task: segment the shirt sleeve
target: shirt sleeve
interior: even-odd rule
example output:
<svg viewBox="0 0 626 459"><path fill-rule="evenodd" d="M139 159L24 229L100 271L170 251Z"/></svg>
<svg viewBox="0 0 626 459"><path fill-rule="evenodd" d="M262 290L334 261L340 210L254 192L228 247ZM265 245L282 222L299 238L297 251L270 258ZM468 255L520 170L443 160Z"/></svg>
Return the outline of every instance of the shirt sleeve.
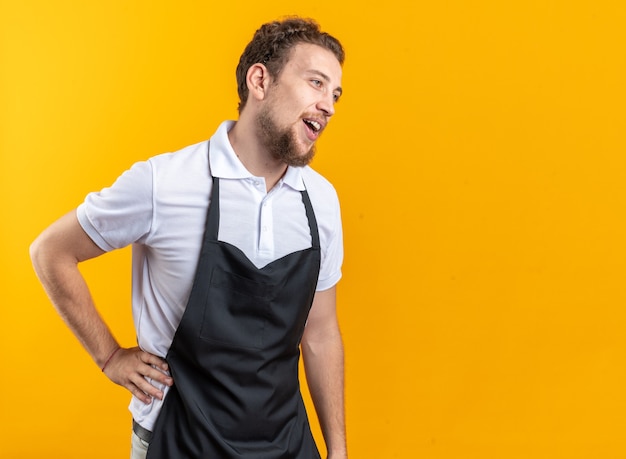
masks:
<svg viewBox="0 0 626 459"><path fill-rule="evenodd" d="M139 241L147 235L152 227L154 202L153 203L153 174L150 162L138 162L120 176L111 186L87 195L84 201L77 209L77 215L79 223L88 235L102 250L109 251L126 246Z"/></svg>
<svg viewBox="0 0 626 459"><path fill-rule="evenodd" d="M328 238L324 247L322 247L322 254L320 271L316 290L321 291L329 289L338 283L342 276L342 266L344 253L343 248L343 239L341 215L338 200L336 200L333 216L330 220L330 224L328 234Z"/></svg>

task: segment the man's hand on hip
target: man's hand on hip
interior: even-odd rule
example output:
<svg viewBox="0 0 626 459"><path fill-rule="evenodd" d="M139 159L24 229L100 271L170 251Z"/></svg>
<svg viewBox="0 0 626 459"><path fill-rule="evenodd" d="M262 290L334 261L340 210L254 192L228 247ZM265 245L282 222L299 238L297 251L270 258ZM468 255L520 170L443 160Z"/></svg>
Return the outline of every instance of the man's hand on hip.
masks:
<svg viewBox="0 0 626 459"><path fill-rule="evenodd" d="M151 403L152 399L155 398L162 400L164 396L164 392L153 383L159 383L166 386L173 386L173 380L169 375L167 362L159 357L144 351L137 347L132 348L121 348L113 355L103 371L110 380L119 385L124 387L140 400L147 404Z"/></svg>

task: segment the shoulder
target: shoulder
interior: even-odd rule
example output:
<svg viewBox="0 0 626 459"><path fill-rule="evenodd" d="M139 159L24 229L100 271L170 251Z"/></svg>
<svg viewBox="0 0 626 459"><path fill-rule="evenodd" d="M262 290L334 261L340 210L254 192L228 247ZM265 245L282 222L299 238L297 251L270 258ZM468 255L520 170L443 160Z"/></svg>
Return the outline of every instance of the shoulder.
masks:
<svg viewBox="0 0 626 459"><path fill-rule="evenodd" d="M173 152L154 156L148 160L152 174L152 181L155 195L162 195L162 193L178 193L187 191L192 192L196 191L198 187L203 190L206 186L206 182L210 177L208 153L208 142L204 141Z"/></svg>
<svg viewBox="0 0 626 459"><path fill-rule="evenodd" d="M204 166L208 166L208 141L204 141L183 148L178 151L160 154L152 157L147 161L153 169L159 173L175 173L183 171L191 171L196 170L200 167Z"/></svg>
<svg viewBox="0 0 626 459"><path fill-rule="evenodd" d="M338 204L339 199L336 190L330 181L309 166L307 166L302 169L302 179L314 205L316 202L329 204L334 203Z"/></svg>
<svg viewBox="0 0 626 459"><path fill-rule="evenodd" d="M338 195L332 183L319 173L307 165L302 171L302 179L311 201L312 206L321 229L326 229L332 232L336 231L340 223L341 218L340 213L340 205Z"/></svg>
<svg viewBox="0 0 626 459"><path fill-rule="evenodd" d="M160 177L164 177L181 174L187 174L194 171L201 171L203 166L208 167L208 143L206 141L189 146L175 152L164 153L150 157L146 160L135 162L129 169L125 171L118 177L117 181L125 181L133 183L137 186L147 185Z"/></svg>

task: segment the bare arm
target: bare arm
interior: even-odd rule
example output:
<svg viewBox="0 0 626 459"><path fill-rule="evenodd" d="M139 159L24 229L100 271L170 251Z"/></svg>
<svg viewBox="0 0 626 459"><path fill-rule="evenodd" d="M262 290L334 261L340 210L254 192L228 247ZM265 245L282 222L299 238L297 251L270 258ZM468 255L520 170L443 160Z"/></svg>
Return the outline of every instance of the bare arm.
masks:
<svg viewBox="0 0 626 459"><path fill-rule="evenodd" d="M122 349L119 345L96 309L87 285L78 268L78 263L101 255L105 253L87 235L78 222L75 211L71 211L49 226L32 244L30 250L32 262L36 272L50 299L62 318L100 368L106 364L105 373L114 382L124 387L144 402L149 403L152 397L163 398L163 393L147 381L146 376L164 384L171 385L172 379L150 365L153 365L167 372L167 364L160 358L136 348Z"/></svg>
<svg viewBox="0 0 626 459"><path fill-rule="evenodd" d="M343 345L336 314L336 290L334 286L329 290L317 292L315 297L302 340L302 350L307 380L313 401L317 412L328 451L328 459L347 458L347 451L345 429L344 388L344 366Z"/></svg>

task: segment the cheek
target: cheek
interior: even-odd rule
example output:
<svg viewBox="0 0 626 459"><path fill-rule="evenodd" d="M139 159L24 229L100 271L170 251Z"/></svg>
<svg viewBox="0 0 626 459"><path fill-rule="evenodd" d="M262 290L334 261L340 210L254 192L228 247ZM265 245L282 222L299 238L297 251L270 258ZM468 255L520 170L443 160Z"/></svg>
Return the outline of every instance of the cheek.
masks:
<svg viewBox="0 0 626 459"><path fill-rule="evenodd" d="M315 107L315 103L310 95L306 94L306 90L298 92L295 91L288 94L283 94L274 107L274 112L275 120L279 122L279 124L284 125L290 124L294 125L301 122L304 115L314 113Z"/></svg>

